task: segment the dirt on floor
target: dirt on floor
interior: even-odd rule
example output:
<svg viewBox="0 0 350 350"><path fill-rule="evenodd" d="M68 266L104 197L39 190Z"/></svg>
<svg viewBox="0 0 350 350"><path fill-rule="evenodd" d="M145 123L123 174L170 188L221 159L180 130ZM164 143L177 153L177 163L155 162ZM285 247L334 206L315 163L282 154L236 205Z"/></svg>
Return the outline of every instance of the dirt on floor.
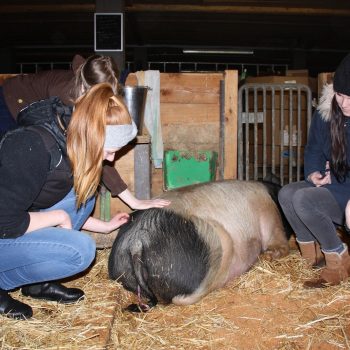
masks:
<svg viewBox="0 0 350 350"><path fill-rule="evenodd" d="M13 296L30 304L34 311L34 319L27 321L15 321L0 316L0 349L120 349L151 350L170 349L236 349L240 350L301 349L319 350L350 349L350 282L341 285L322 289L308 290L303 288L302 282L318 273L306 268L297 250L292 250L289 256L274 262L259 261L251 270L222 289L213 292L194 305L181 307L172 305L158 305L147 313L136 314L122 311L124 307L137 300L135 296L127 292L117 283L108 279L107 264L109 249L98 251L96 263L88 273L66 284L84 289L86 296L85 300L75 305L60 305L52 302L36 301L21 296L19 292L14 292Z"/></svg>

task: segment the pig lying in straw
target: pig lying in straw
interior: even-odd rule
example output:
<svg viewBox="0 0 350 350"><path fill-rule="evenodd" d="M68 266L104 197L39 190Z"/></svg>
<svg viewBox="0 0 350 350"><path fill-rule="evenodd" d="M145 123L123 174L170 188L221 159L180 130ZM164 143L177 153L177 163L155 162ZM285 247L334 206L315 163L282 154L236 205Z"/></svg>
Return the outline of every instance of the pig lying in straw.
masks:
<svg viewBox="0 0 350 350"><path fill-rule="evenodd" d="M147 298L150 304L129 305L129 311L144 311L158 302L185 305L197 302L212 290L222 287L229 281L247 271L257 260L261 253L269 260L286 256L289 251L288 241L277 205L272 198L276 199L279 186L273 184L250 181L227 180L191 186L167 192L163 196L171 201L171 206L164 208L155 208L132 213L130 221L121 228L113 245L109 258L109 278L118 280L126 289L135 293L141 298Z"/></svg>

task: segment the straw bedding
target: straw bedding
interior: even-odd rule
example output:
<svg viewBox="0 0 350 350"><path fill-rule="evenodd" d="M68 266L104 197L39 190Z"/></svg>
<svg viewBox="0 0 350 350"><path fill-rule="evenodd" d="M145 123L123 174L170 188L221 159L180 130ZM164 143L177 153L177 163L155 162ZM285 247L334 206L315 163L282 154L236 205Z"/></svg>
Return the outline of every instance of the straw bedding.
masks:
<svg viewBox="0 0 350 350"><path fill-rule="evenodd" d="M233 281L225 288L213 292L197 304L183 307L175 306L158 306L145 314L134 314L122 312L122 308L135 301L136 297L125 291L115 282L108 280L107 265L109 249L98 251L96 262L92 269L78 279L68 281L66 285L80 287L86 292L86 300L74 305L61 305L53 302L37 301L23 297L18 292L14 292L13 296L30 304L34 311L34 318L28 321L15 321L0 316L0 341L1 349L178 349L257 349L261 350L274 349L286 350L305 349L315 350L342 349L350 349L350 282L338 286L317 290L305 290L302 286L302 282L316 273L306 268L296 249L292 250L290 255L278 261L271 262L259 261L248 273Z"/></svg>

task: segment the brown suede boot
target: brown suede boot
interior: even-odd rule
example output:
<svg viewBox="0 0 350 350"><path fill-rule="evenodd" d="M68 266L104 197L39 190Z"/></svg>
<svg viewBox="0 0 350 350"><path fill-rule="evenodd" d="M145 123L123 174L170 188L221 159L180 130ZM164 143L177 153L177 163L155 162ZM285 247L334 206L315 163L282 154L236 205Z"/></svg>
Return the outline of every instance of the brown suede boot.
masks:
<svg viewBox="0 0 350 350"><path fill-rule="evenodd" d="M306 261L309 266L315 268L323 267L325 265L325 261L324 256L320 248L320 246L317 242L313 241L309 242L300 242L297 240L301 254L302 258Z"/></svg>
<svg viewBox="0 0 350 350"><path fill-rule="evenodd" d="M348 253L348 248L344 243L344 249L341 253L333 252L324 252L326 262L326 266L321 272L319 278L309 280L304 283L304 287L309 288L322 288L331 285L337 285L346 280L350 275L350 257Z"/></svg>

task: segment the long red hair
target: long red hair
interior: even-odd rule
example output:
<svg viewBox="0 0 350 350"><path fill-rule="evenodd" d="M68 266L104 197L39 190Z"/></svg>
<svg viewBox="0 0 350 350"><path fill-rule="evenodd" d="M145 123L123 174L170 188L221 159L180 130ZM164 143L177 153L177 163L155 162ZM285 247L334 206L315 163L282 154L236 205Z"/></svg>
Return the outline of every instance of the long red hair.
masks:
<svg viewBox="0 0 350 350"><path fill-rule="evenodd" d="M71 163L74 181L74 187L77 198L77 207L79 207L95 194L101 178L106 125L118 125L131 124L131 117L126 107L120 97L115 96L112 86L107 83L101 83L94 86L84 95L78 99L75 105L75 109L68 127L67 138L67 152Z"/></svg>

